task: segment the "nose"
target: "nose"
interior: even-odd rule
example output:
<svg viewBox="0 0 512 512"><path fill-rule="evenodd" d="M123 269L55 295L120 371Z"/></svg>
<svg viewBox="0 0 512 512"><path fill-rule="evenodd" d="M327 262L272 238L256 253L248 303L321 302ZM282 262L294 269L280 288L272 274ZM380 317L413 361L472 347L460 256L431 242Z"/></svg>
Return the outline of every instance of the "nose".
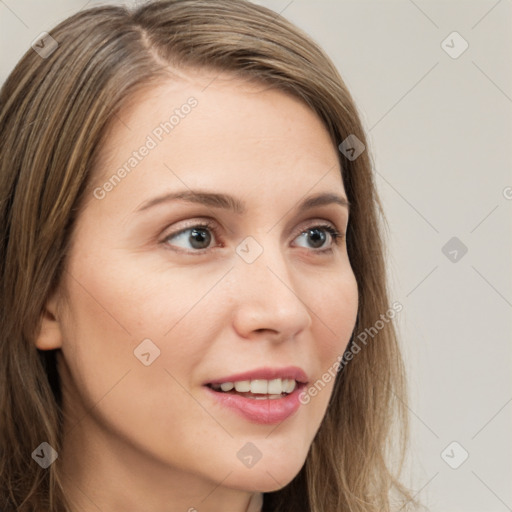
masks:
<svg viewBox="0 0 512 512"><path fill-rule="evenodd" d="M293 275L292 270L279 248L270 250L267 246L255 262L248 263L240 259L231 275L233 289L234 319L234 327L238 334L244 338L265 339L276 342L280 342L295 338L300 333L308 329L312 322L311 311L307 304L307 297L301 296L311 283L304 282L303 276ZM298 290L297 283L302 284Z"/></svg>

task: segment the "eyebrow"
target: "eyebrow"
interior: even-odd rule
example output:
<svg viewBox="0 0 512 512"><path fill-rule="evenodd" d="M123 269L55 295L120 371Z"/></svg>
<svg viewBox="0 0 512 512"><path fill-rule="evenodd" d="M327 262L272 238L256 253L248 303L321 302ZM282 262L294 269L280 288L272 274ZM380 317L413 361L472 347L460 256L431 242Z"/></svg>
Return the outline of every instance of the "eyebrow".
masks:
<svg viewBox="0 0 512 512"><path fill-rule="evenodd" d="M167 193L144 202L135 212L145 211L154 206L161 204L178 200L193 203L205 205L209 207L225 209L233 212L237 214L244 214L247 210L245 203L236 197L227 194L202 191L187 190L178 192ZM346 197L333 193L320 193L303 200L295 209L300 212L316 207L332 204L337 204L349 210L350 203Z"/></svg>

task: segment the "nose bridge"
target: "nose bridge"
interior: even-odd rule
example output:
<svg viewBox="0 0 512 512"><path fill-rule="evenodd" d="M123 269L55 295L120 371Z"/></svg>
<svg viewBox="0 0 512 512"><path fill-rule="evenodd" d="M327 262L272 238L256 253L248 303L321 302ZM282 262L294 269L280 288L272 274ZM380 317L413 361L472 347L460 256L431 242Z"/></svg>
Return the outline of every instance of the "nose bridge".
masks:
<svg viewBox="0 0 512 512"><path fill-rule="evenodd" d="M258 240L249 236L237 248L237 252L240 257L236 267L237 284L236 289L239 296L235 300L237 307L235 318L237 329L247 337L251 331L271 330L283 337L291 337L310 326L311 320L310 313L294 283L298 281L291 277L291 270L280 244L270 232L266 234L258 236Z"/></svg>

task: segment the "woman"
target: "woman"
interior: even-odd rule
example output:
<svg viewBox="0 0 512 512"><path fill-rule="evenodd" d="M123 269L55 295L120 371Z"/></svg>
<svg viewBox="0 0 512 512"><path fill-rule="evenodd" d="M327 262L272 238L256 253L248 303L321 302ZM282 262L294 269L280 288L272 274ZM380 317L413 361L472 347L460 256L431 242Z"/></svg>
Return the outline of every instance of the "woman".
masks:
<svg viewBox="0 0 512 512"><path fill-rule="evenodd" d="M242 0L171 0L149 3L131 11L121 7L100 7L80 12L61 23L23 56L0 92L1 357L0 486L3 511L251 511L382 511L417 503L398 479L407 437L403 367L391 317L398 304L389 305L378 216L381 209L372 178L371 162L356 107L334 66L318 46L278 14ZM387 458L389 448L398 448L399 464L395 475ZM402 429L390 429L396 417ZM365 329L377 331L368 339Z"/></svg>

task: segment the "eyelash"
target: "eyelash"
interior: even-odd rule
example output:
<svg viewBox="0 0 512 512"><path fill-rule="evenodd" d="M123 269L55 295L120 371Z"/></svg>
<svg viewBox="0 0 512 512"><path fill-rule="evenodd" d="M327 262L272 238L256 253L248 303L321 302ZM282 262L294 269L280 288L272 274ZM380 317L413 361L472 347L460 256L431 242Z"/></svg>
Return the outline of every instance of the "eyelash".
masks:
<svg viewBox="0 0 512 512"><path fill-rule="evenodd" d="M167 248L174 251L186 254L201 255L210 250L210 248L194 250L195 251L189 251L182 249L176 249L172 248L166 243L169 239L179 235L187 231L195 229L207 229L211 230L216 240L220 238L217 227L213 221L205 221L203 222L186 227L176 232L168 234L161 243L168 246ZM343 239L344 235L331 225L327 224L315 224L296 233L295 238L311 229L323 229L330 234L334 245L339 246ZM310 249L315 253L326 254L334 252L332 246L326 249Z"/></svg>

